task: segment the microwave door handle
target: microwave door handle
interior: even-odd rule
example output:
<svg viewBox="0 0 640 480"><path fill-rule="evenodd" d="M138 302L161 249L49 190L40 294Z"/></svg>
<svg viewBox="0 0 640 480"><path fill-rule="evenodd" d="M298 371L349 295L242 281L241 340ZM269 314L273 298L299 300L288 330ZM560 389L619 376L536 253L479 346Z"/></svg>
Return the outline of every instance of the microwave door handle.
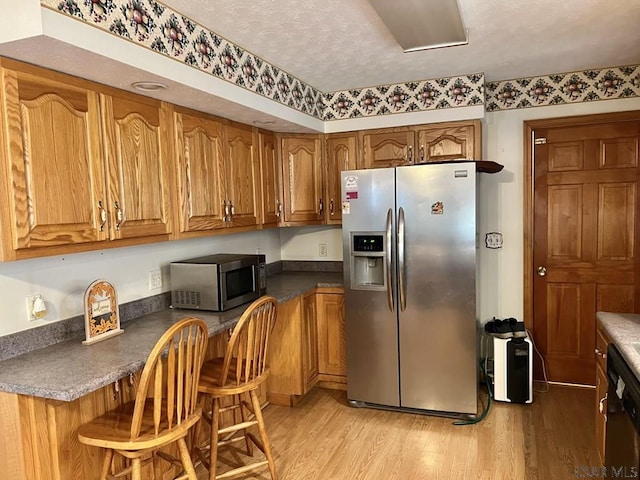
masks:
<svg viewBox="0 0 640 480"><path fill-rule="evenodd" d="M406 309L405 260L405 217L403 208L400 206L398 213L397 237L398 245L398 277L400 302L400 308L402 312Z"/></svg>
<svg viewBox="0 0 640 480"><path fill-rule="evenodd" d="M393 268L392 243L392 209L388 209L386 224L386 262L387 284L388 305L391 312L394 312L395 307L393 293L393 274L392 276Z"/></svg>

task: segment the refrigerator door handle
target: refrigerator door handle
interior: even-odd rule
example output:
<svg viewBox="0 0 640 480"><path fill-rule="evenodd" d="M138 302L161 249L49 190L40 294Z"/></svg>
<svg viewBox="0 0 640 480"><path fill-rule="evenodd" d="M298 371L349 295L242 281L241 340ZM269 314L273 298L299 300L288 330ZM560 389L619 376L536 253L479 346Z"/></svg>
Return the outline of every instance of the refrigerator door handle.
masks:
<svg viewBox="0 0 640 480"><path fill-rule="evenodd" d="M405 234L405 224L404 211L401 206L398 211L397 239L398 245L398 270L399 298L400 310L404 311L406 308L405 273L405 246L404 242Z"/></svg>
<svg viewBox="0 0 640 480"><path fill-rule="evenodd" d="M392 209L388 209L386 224L386 253L387 269L386 267L387 275L387 287L388 305L391 312L394 312L395 307L394 303L392 277L393 266L392 245L392 216L393 214Z"/></svg>

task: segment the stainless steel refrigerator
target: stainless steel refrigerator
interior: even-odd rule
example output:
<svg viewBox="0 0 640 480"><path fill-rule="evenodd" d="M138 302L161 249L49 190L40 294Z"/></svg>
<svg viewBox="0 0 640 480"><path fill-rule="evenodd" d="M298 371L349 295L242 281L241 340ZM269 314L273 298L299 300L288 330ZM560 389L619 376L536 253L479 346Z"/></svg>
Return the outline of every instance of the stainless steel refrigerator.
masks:
<svg viewBox="0 0 640 480"><path fill-rule="evenodd" d="M476 170L473 161L342 172L342 211L348 398L352 405L417 410L427 413L456 416L473 416L477 414L478 368L476 330Z"/></svg>

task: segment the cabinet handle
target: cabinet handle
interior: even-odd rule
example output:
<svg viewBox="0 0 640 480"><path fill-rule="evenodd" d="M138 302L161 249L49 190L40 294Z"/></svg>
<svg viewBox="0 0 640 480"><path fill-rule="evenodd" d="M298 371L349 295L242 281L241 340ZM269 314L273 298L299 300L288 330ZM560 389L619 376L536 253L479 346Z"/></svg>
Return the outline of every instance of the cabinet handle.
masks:
<svg viewBox="0 0 640 480"><path fill-rule="evenodd" d="M116 212L116 220L115 229L120 231L120 227L123 221L123 214L122 210L119 205L118 201L114 201L114 205Z"/></svg>
<svg viewBox="0 0 640 480"><path fill-rule="evenodd" d="M276 200L276 211L275 213L278 218L281 216L282 209L282 205L280 201L278 200Z"/></svg>
<svg viewBox="0 0 640 480"><path fill-rule="evenodd" d="M598 409L601 414L605 415L605 419L606 418L606 414L604 404L605 400L606 402L608 398L608 391L599 401L599 405Z"/></svg>
<svg viewBox="0 0 640 480"><path fill-rule="evenodd" d="M101 232L104 231L104 227L106 223L107 219L107 214L105 209L101 200L99 202L98 200L98 205L100 212L100 223L99 227Z"/></svg>
<svg viewBox="0 0 640 480"><path fill-rule="evenodd" d="M407 159L407 163L409 164L413 164L413 149L411 145L409 145L408 148Z"/></svg>
<svg viewBox="0 0 640 480"><path fill-rule="evenodd" d="M330 215L333 216L334 214L334 201L332 198L330 201Z"/></svg>
<svg viewBox="0 0 640 480"><path fill-rule="evenodd" d="M595 351L596 356L598 356L604 359L608 358L606 352L601 352L596 346Z"/></svg>
<svg viewBox="0 0 640 480"><path fill-rule="evenodd" d="M223 203L223 222L227 222L228 221L229 213L229 208L226 200L224 200Z"/></svg>
<svg viewBox="0 0 640 480"><path fill-rule="evenodd" d="M421 164L425 163L425 154L424 145L421 145L420 148L420 162Z"/></svg>
<svg viewBox="0 0 640 480"><path fill-rule="evenodd" d="M229 215L231 221L232 219L235 214L235 208L232 202L233 201L229 201L229 210L230 214Z"/></svg>
<svg viewBox="0 0 640 480"><path fill-rule="evenodd" d="M119 380L116 380L113 385L113 397L115 401L118 397L120 392L120 385Z"/></svg>
<svg viewBox="0 0 640 480"><path fill-rule="evenodd" d="M133 388L134 386L134 375L133 373L129 373L128 376L128 384L130 388Z"/></svg>
<svg viewBox="0 0 640 480"><path fill-rule="evenodd" d="M320 198L319 201L319 214L322 215L324 210L324 207L322 198Z"/></svg>

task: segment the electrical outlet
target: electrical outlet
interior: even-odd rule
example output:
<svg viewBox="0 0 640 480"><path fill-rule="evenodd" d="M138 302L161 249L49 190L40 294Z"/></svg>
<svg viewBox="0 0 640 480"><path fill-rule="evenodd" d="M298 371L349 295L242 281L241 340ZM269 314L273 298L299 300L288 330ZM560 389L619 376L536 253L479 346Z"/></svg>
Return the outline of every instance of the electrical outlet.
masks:
<svg viewBox="0 0 640 480"><path fill-rule="evenodd" d="M163 285L162 278L161 270L154 270L149 272L149 276L148 281L149 290L161 289Z"/></svg>
<svg viewBox="0 0 640 480"><path fill-rule="evenodd" d="M46 316L47 312L46 305L40 294L34 294L26 297L27 321L34 321L42 319Z"/></svg>
<svg viewBox="0 0 640 480"><path fill-rule="evenodd" d="M319 245L319 256L322 257L327 257L327 244L321 243Z"/></svg>

